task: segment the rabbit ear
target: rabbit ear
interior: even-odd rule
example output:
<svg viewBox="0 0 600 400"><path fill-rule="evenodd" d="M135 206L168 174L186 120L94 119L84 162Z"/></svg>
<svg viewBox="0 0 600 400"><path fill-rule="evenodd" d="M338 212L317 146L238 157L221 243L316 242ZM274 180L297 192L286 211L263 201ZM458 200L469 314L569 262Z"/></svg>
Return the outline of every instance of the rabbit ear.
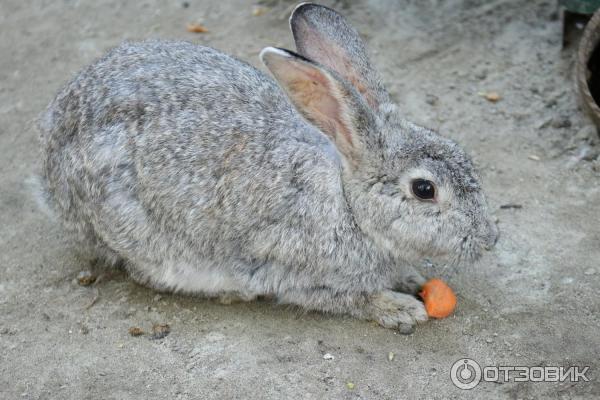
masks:
<svg viewBox="0 0 600 400"><path fill-rule="evenodd" d="M260 57L263 62L270 70L280 85L285 91L295 107L307 120L316 126L334 142L339 151L349 163L355 166L360 162L361 153L365 146L363 140L365 131L364 126L372 120L372 114L361 98L352 87L346 84L333 73L305 58L289 51L275 48L269 47L262 50Z"/></svg>
<svg viewBox="0 0 600 400"><path fill-rule="evenodd" d="M381 83L377 73L371 66L364 44L356 30L347 22L343 16L330 8L310 3L302 3L295 8L290 18L290 25L298 53L327 67L337 73L355 87L358 92L362 95L373 110L377 110L379 105L389 102L389 96Z"/></svg>

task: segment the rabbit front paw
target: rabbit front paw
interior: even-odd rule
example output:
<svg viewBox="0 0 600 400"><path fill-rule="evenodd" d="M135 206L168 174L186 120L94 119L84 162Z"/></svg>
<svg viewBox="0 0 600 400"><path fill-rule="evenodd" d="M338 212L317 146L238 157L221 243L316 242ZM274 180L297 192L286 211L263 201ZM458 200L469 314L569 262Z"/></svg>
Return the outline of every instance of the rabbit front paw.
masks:
<svg viewBox="0 0 600 400"><path fill-rule="evenodd" d="M413 332L416 323L427 321L428 317L423 303L416 299L414 296L389 290L386 290L372 296L370 302L370 318L377 322L383 327L397 329L404 334L409 334Z"/></svg>

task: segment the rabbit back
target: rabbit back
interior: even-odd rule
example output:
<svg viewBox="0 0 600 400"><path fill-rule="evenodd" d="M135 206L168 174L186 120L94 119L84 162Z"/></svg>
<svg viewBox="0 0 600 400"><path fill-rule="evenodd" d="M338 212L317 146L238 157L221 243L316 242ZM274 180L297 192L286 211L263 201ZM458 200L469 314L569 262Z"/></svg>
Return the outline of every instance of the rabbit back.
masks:
<svg viewBox="0 0 600 400"><path fill-rule="evenodd" d="M332 227L342 219L337 214L343 211L338 156L330 142L296 113L274 81L253 67L213 49L182 42L148 41L123 44L83 71L65 87L50 106L40 122L44 147L44 188L51 207L69 229L97 251L128 261L135 276L154 285L195 291L186 285L195 273L196 280L211 281L216 291L221 280L227 288L236 287L231 282L275 256L280 235L297 234L298 252L305 252L306 231L323 240L322 230L330 217ZM266 279L277 283L278 276L265 274Z"/></svg>

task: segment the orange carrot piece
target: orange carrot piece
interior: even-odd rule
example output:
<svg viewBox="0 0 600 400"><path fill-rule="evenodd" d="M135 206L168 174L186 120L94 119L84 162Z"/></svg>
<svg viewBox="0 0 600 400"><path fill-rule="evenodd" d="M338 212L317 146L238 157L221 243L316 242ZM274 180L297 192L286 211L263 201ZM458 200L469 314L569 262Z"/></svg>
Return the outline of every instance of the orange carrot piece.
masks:
<svg viewBox="0 0 600 400"><path fill-rule="evenodd" d="M452 314L456 306L457 300L455 295L450 287L442 280L435 278L426 282L422 287L419 296L423 299L428 316L434 318L444 318Z"/></svg>

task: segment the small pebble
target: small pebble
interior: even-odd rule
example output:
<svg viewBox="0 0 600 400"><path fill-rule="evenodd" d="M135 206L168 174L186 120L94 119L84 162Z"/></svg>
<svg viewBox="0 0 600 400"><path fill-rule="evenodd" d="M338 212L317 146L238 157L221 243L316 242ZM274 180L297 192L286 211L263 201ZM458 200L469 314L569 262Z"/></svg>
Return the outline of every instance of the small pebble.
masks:
<svg viewBox="0 0 600 400"><path fill-rule="evenodd" d="M551 126L556 129L567 128L571 127L572 123L569 117L567 116L563 116L555 118L554 118L552 123Z"/></svg>
<svg viewBox="0 0 600 400"><path fill-rule="evenodd" d="M590 275L594 275L596 272L597 271L593 268L589 268L584 271L584 274L590 276Z"/></svg>
<svg viewBox="0 0 600 400"><path fill-rule="evenodd" d="M96 281L97 277L90 271L81 271L77 276L77 281L79 285L84 286L88 286L92 284Z"/></svg>
<svg viewBox="0 0 600 400"><path fill-rule="evenodd" d="M489 337L487 339L486 337L486 342L489 344L493 343L493 339Z"/></svg>
<svg viewBox="0 0 600 400"><path fill-rule="evenodd" d="M395 356L396 355L392 352L389 352L388 355L388 361L391 361L389 362L393 361L393 360Z"/></svg>
<svg viewBox="0 0 600 400"><path fill-rule="evenodd" d="M540 161L540 157L534 154L531 154L527 157L531 160L536 161Z"/></svg>
<svg viewBox="0 0 600 400"><path fill-rule="evenodd" d="M334 360L335 357L331 354L329 353L327 353L323 355L323 359L328 360Z"/></svg>
<svg viewBox="0 0 600 400"><path fill-rule="evenodd" d="M437 104L439 100L440 99L436 96L431 94L426 94L426 98L425 99L426 103L433 106Z"/></svg>

